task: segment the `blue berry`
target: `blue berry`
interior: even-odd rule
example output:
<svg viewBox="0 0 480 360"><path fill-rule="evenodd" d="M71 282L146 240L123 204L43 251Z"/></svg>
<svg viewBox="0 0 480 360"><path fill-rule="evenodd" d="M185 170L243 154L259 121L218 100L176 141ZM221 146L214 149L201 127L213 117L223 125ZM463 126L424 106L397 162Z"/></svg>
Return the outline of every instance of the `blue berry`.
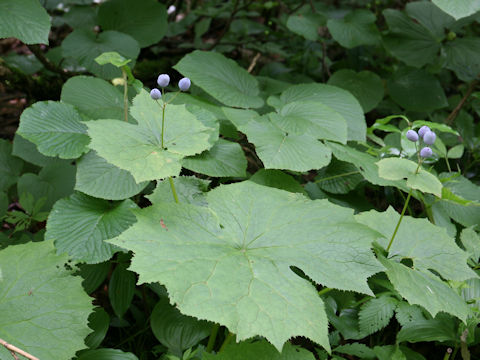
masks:
<svg viewBox="0 0 480 360"><path fill-rule="evenodd" d="M182 78L179 82L178 85L181 91L186 91L190 88L191 84L191 82L189 78L185 77L186 78Z"/></svg>
<svg viewBox="0 0 480 360"><path fill-rule="evenodd" d="M414 130L408 130L406 134L407 139L413 142L419 141L418 140L419 136L418 135Z"/></svg>
<svg viewBox="0 0 480 360"><path fill-rule="evenodd" d="M431 131L428 131L424 134L423 139L425 144L431 145L435 142L436 138L436 134L435 133Z"/></svg>
<svg viewBox="0 0 480 360"><path fill-rule="evenodd" d="M150 95L152 99L157 100L161 98L162 96L161 91L159 89L155 88L151 90Z"/></svg>
<svg viewBox="0 0 480 360"><path fill-rule="evenodd" d="M425 148L422 148L420 152L420 156L423 158L427 158L432 156L433 152L432 152L431 148L427 147L423 147Z"/></svg>
<svg viewBox="0 0 480 360"><path fill-rule="evenodd" d="M164 88L165 87L169 85L170 79L169 75L165 74L162 74L158 76L157 83L160 87Z"/></svg>
<svg viewBox="0 0 480 360"><path fill-rule="evenodd" d="M423 126L419 129L418 133L422 139L424 135L427 131L431 131L431 130L428 126L425 125Z"/></svg>

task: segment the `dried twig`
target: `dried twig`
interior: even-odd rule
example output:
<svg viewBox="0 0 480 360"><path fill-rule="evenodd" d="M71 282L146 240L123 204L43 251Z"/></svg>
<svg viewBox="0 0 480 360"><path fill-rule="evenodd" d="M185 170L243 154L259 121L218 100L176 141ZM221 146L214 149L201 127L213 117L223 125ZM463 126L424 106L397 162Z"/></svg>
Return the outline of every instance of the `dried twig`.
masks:
<svg viewBox="0 0 480 360"><path fill-rule="evenodd" d="M11 353L14 358L14 359L18 360L18 357L15 355L18 354L27 358L27 359L34 360L40 360L40 359L20 349L15 346L8 343L4 340L0 338L0 345L2 345Z"/></svg>
<svg viewBox="0 0 480 360"><path fill-rule="evenodd" d="M261 55L260 52L255 55L255 56L252 60L249 66L247 71L249 72L247 73L251 73L256 65L257 62Z"/></svg>
<svg viewBox="0 0 480 360"><path fill-rule="evenodd" d="M460 111L463 106L474 90L479 81L477 80L473 80L470 84L467 90L467 91L463 97L454 109L449 115L445 121L446 123L450 125L456 117Z"/></svg>
<svg viewBox="0 0 480 360"><path fill-rule="evenodd" d="M80 74L75 72L70 72L61 68L49 60L40 49L39 45L27 45L27 46L34 55L42 64L46 69L50 71L61 75L63 77L62 78L66 79L72 76Z"/></svg>

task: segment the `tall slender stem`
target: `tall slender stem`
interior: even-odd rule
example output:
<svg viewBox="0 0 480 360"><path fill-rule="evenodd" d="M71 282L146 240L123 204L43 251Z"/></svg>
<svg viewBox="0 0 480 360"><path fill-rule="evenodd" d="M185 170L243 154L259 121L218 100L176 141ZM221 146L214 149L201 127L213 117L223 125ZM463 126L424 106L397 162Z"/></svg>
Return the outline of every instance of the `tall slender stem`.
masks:
<svg viewBox="0 0 480 360"><path fill-rule="evenodd" d="M125 70L123 68L122 70L122 74L124 85L124 119L127 123L128 121L128 87L127 74Z"/></svg>
<svg viewBox="0 0 480 360"><path fill-rule="evenodd" d="M164 148L164 133L165 115L165 110L166 104L163 104L162 109L162 123L161 140L161 146L163 150Z"/></svg>
<svg viewBox="0 0 480 360"><path fill-rule="evenodd" d="M220 325L217 322L213 327L210 335L208 341L207 346L205 351L208 353L209 353L213 350Z"/></svg>
<svg viewBox="0 0 480 360"><path fill-rule="evenodd" d="M168 179L171 187L172 193L176 203L179 203L179 201L175 187L172 177L169 177Z"/></svg>
<svg viewBox="0 0 480 360"><path fill-rule="evenodd" d="M226 347L233 337L234 335L233 333L229 332L227 336L221 346L218 352L219 352L223 351L225 347Z"/></svg>
<svg viewBox="0 0 480 360"><path fill-rule="evenodd" d="M400 225L404 216L406 210L408 206L408 204L412 194L412 190L411 188L408 194L408 195L401 213L401 215L398 222L397 223L396 227L392 236L386 250L389 251L395 237L398 231Z"/></svg>

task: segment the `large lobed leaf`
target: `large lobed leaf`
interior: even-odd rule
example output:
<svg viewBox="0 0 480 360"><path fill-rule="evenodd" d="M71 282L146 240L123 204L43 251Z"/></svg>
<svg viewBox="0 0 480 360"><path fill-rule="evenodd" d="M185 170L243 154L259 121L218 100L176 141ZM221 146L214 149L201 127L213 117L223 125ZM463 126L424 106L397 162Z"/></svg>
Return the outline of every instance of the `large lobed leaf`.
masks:
<svg viewBox="0 0 480 360"><path fill-rule="evenodd" d="M81 285L81 278L72 276L64 266L68 256L55 256L53 242L45 241L12 246L0 251L0 263L2 267L0 275L0 338L5 340L41 359L69 359L73 357L76 351L85 348L84 339L91 330L87 325L88 316L93 309L90 298L84 292ZM12 356L1 347L0 352L0 358L6 359Z"/></svg>
<svg viewBox="0 0 480 360"><path fill-rule="evenodd" d="M160 179L171 176L177 176L181 169L181 159L188 156L197 154L212 147L211 138L216 133L217 129L205 126L208 121L215 122L212 115L204 111L189 112L184 105L167 105L165 114L164 149L161 145L162 125L162 115L161 104L151 99L147 91L143 91L134 98L131 113L139 125L135 125L115 120L100 120L87 122L88 133L91 138L90 147L96 151L98 155L119 168L129 171L138 183L148 180Z"/></svg>
<svg viewBox="0 0 480 360"><path fill-rule="evenodd" d="M108 242L135 252L131 269L139 274L139 283L160 282L166 286L172 303L176 304L182 313L226 325L241 340L257 335L265 336L279 351L291 336L306 336L329 350L327 334L328 325L322 301L311 284L292 271L290 267L297 267L315 282L330 287L372 294L366 282L367 278L382 269L370 249L373 231L354 221L353 211L336 206L325 200L308 200L304 196L247 182L219 187L207 194L208 207L169 203L160 203L136 212L138 222L118 237Z"/></svg>

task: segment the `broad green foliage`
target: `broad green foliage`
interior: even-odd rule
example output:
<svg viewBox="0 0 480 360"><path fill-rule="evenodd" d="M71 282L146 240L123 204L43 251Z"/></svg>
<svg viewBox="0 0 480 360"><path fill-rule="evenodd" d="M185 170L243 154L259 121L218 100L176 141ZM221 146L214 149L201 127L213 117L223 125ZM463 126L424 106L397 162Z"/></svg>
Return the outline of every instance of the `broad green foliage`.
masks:
<svg viewBox="0 0 480 360"><path fill-rule="evenodd" d="M437 177L420 167L417 172L418 165L414 162L406 159L396 158L386 158L388 159L383 159L377 162L380 177L389 180L399 180L406 179L406 186L410 188L419 190L423 192L431 193L441 198L442 193L442 185Z"/></svg>
<svg viewBox="0 0 480 360"><path fill-rule="evenodd" d="M67 260L67 255L56 256L52 241L43 242L12 246L0 251L0 264L2 264L0 280L0 311L2 315L0 319L0 338L10 343L16 344L26 351L41 359L68 359L73 357L76 351L85 348L84 339L91 331L87 325L87 318L92 310L91 299L83 291L80 278L71 276L71 272L65 269L64 265ZM7 359L10 354L2 348L0 352L0 357Z"/></svg>
<svg viewBox="0 0 480 360"><path fill-rule="evenodd" d="M206 205L205 194L207 192L210 181L201 179L194 177L187 177L181 176L173 179L174 184L180 203L186 203L198 205ZM164 202L175 202L169 183L166 179L157 183L157 186L152 194L146 196L154 204Z"/></svg>
<svg viewBox="0 0 480 360"><path fill-rule="evenodd" d="M120 318L122 318L130 307L134 294L136 281L136 277L133 272L126 270L126 264L119 264L112 273L109 283L108 292L111 305L115 314Z"/></svg>
<svg viewBox="0 0 480 360"><path fill-rule="evenodd" d="M99 307L94 309L94 312L90 314L89 319L89 327L94 331L88 335L85 340L85 343L89 348L94 349L98 347L106 336L109 326L110 322L110 318L107 312L103 308Z"/></svg>
<svg viewBox="0 0 480 360"><path fill-rule="evenodd" d="M375 24L376 17L372 12L365 10L356 10L349 13L342 19L330 19L327 23L328 29L332 35L332 37L344 47L349 48L353 48L362 45L377 45L380 41L380 34Z"/></svg>
<svg viewBox="0 0 480 360"><path fill-rule="evenodd" d="M292 192L306 194L306 192L302 186L291 176L279 170L273 170L261 169L254 174L249 180L261 185L267 186L284 190Z"/></svg>
<svg viewBox="0 0 480 360"><path fill-rule="evenodd" d="M318 27L324 25L325 19L321 15L317 14L305 13L299 13L290 15L286 23L289 30L304 37L304 38L315 42L318 38Z"/></svg>
<svg viewBox="0 0 480 360"><path fill-rule="evenodd" d="M134 221L134 217L130 210L137 207L130 199L122 202L113 203L103 200L90 197L80 193L76 193L68 198L58 201L54 206L48 220L46 239L55 241L55 245L59 253L67 252L74 260L89 263L97 263L109 259L117 249L104 241L117 236L131 225Z"/></svg>
<svg viewBox="0 0 480 360"><path fill-rule="evenodd" d="M21 136L37 145L38 150L44 155L49 156L58 156L64 159L71 159L79 157L82 153L86 152L89 139L86 133L87 128L83 122L80 116L73 106L64 103L49 101L44 102L38 102L23 112L20 121L18 132Z"/></svg>
<svg viewBox="0 0 480 360"><path fill-rule="evenodd" d="M121 351L117 349L108 349L104 348L106 349L102 349L88 350L82 353L76 360L139 360L134 354Z"/></svg>
<svg viewBox="0 0 480 360"><path fill-rule="evenodd" d="M153 44L162 39L166 32L167 28L167 16L165 6L153 0L143 0L139 2L135 0L112 0L104 3L100 6L98 14L99 25L105 30L115 30L129 35L139 42L140 47L145 47Z"/></svg>
<svg viewBox="0 0 480 360"><path fill-rule="evenodd" d="M226 105L230 106L246 108L257 108L263 106L263 100L258 96L259 92L258 84L257 80L244 69L237 65L233 60L225 58L222 54L210 52L195 51L184 57L174 68L191 79L193 83L201 88L216 99Z"/></svg>
<svg viewBox="0 0 480 360"><path fill-rule="evenodd" d="M12 146L7 140L1 139L0 140L0 190L5 191L18 180L21 171L23 167L23 161L19 158L12 156Z"/></svg>
<svg viewBox="0 0 480 360"><path fill-rule="evenodd" d="M11 153L15 156L20 158L27 162L31 163L38 166L44 166L48 164L48 162L53 159L40 153L37 149L36 145L29 141L25 139L16 132L13 142L13 147Z"/></svg>
<svg viewBox="0 0 480 360"><path fill-rule="evenodd" d="M98 56L105 52L116 51L128 59L136 59L140 51L139 45L137 41L127 34L115 31L105 31L99 34L87 29L78 29L68 35L62 44L62 48L63 56L74 59L79 65L84 66L87 70L100 77L110 79L121 76L121 71L112 65L100 65L95 60Z"/></svg>
<svg viewBox="0 0 480 360"><path fill-rule="evenodd" d="M86 123L88 127L88 133L92 140L89 146L110 163L131 173L136 182L158 179L179 175L181 167L181 159L186 156L197 154L213 146L208 142L214 128L204 126L201 120L191 112L183 105L168 105L166 112L166 123L164 137L164 149L162 149L162 119L161 104L153 101L145 90L135 98L131 112L134 118L138 121L138 125L131 124L114 120L99 120Z"/></svg>
<svg viewBox="0 0 480 360"><path fill-rule="evenodd" d="M216 355L205 353L202 360L242 360L247 359L268 360L314 360L314 355L304 349L298 348L289 344L285 345L281 354L271 345L264 341L258 341L260 342L234 344L230 345L221 353Z"/></svg>
<svg viewBox="0 0 480 360"><path fill-rule="evenodd" d="M92 150L81 158L77 163L77 173L75 189L88 195L110 200L123 200L139 193L147 184L147 182L136 183L132 175L127 171L119 168L109 163L104 159L99 156Z"/></svg>
<svg viewBox="0 0 480 360"><path fill-rule="evenodd" d="M398 300L388 296L380 296L365 303L362 307L359 313L359 321L360 331L366 334L371 334L387 326L393 316Z"/></svg>
<svg viewBox="0 0 480 360"><path fill-rule="evenodd" d="M292 271L291 266L299 267L313 280L327 286L371 294L365 279L382 269L370 249L371 230L354 222L351 211L323 201L311 201L298 195L245 182L217 188L207 194L208 208L179 204L160 203L136 213L137 223L116 239L109 242L135 252L131 269L139 274L141 283L158 281L166 286L172 302L176 304L182 313L223 324L236 334L239 341L261 333L280 350L288 338L294 335L303 335L328 348L326 317L322 302L311 285ZM235 286L225 281L225 274L235 275ZM304 306L314 310L305 318ZM344 271L347 263L350 270Z"/></svg>
<svg viewBox="0 0 480 360"><path fill-rule="evenodd" d="M48 36L50 29L50 19L48 14L38 0L2 0L0 3L0 38L9 37L15 37L27 44L34 44L39 43L48 44Z"/></svg>

